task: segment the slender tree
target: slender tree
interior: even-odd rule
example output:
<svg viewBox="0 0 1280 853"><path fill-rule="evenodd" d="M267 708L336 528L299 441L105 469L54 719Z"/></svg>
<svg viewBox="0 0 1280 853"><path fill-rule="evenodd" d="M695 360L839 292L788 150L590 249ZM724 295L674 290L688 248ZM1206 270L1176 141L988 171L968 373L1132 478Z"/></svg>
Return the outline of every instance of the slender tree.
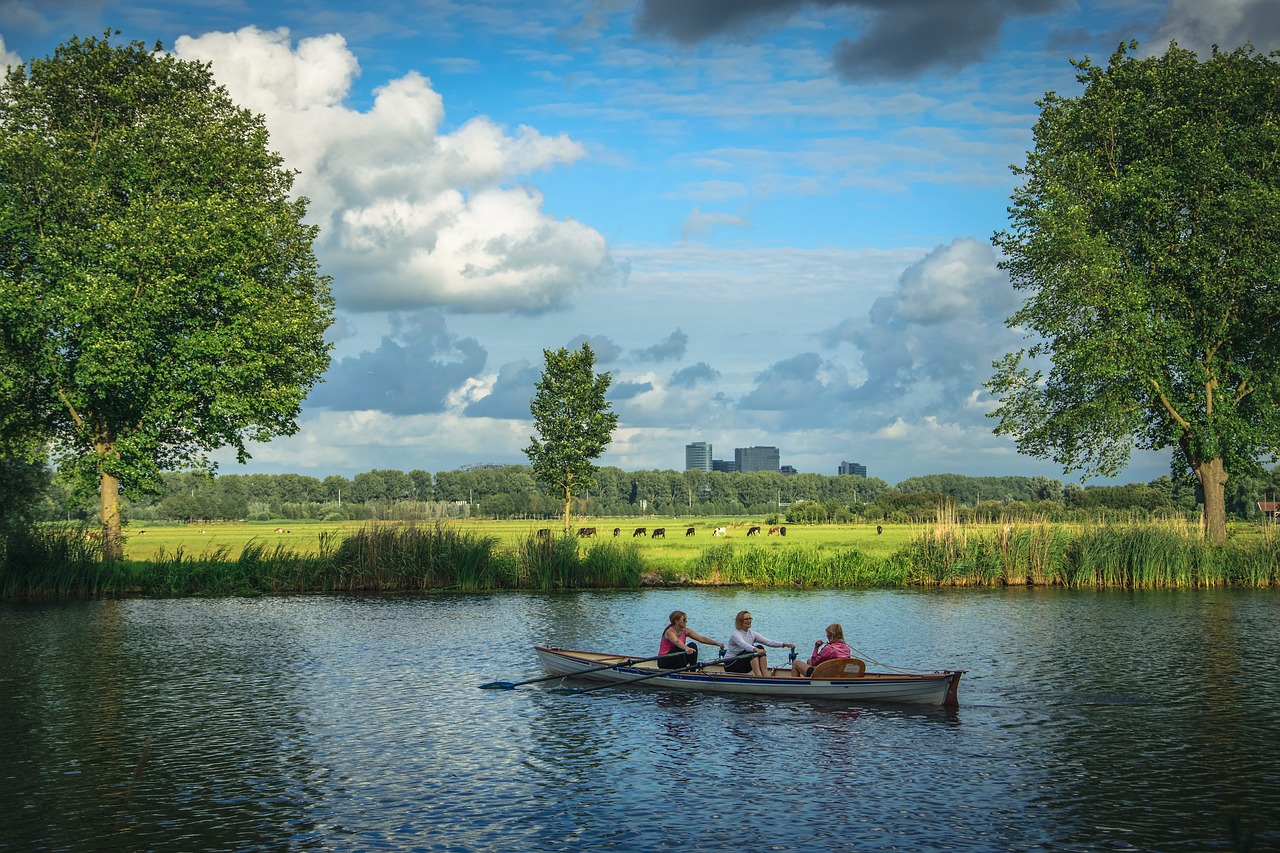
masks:
<svg viewBox="0 0 1280 853"><path fill-rule="evenodd" d="M530 405L538 437L531 436L531 443L524 451L530 461L535 478L564 496L564 528L567 535L571 530L571 509L575 490L595 488L595 468L592 461L600 456L608 445L618 420L605 397L612 380L610 373L594 373L595 355L587 343L578 350L544 350L545 368L536 386L537 392Z"/></svg>
<svg viewBox="0 0 1280 853"><path fill-rule="evenodd" d="M1203 488L1205 533L1214 542L1225 538L1224 486L1230 471L1253 472L1280 444L1280 219L1280 61L1245 48L1201 60L1173 44L1163 56L1135 59L1132 42L1117 49L1106 68L1074 61L1084 92L1075 98L1046 94L1025 167L1014 169L1024 180L1012 195L1011 228L994 236L1014 286L1029 295L1007 324L1025 331L1031 344L999 361L987 386L999 400L996 432L1013 436L1022 452L1059 461L1065 469L1113 475L1123 468L1133 447L1174 450L1176 467L1190 467Z"/></svg>
<svg viewBox="0 0 1280 853"><path fill-rule="evenodd" d="M311 247L317 230L303 223L307 200L290 198L293 175L270 148L263 119L237 107L203 64L182 61L137 42L115 46L105 37L69 40L50 57L10 68L0 88L0 394L22 406L20 414L0 418L0 429L36 429L53 449L60 465L89 478L100 495L104 558L120 556L120 490L145 490L167 468L209 467L206 451L231 445L243 462L246 442L295 432L301 401L330 363L323 333L333 320L328 278L320 273Z"/></svg>

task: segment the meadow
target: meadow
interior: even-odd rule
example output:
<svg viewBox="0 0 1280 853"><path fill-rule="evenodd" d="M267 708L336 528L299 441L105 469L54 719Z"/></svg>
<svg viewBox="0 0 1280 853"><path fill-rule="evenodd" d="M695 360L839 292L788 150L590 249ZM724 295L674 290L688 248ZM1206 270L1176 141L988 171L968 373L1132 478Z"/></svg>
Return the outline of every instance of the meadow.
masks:
<svg viewBox="0 0 1280 853"><path fill-rule="evenodd" d="M126 559L104 563L91 530L50 526L9 539L0 555L0 598L139 594L160 596L447 590L630 588L677 584L758 586L772 588L882 588L916 586L1040 586L1149 588L1280 587L1280 540L1273 526L1237 525L1222 547L1205 542L1196 526L1181 520L1117 524L960 524L942 514L942 521L929 524L786 525L786 535L768 535L769 526L739 519L587 519L574 526L594 526L602 535L588 538L565 536L545 522L472 520L419 524L396 522L305 522L186 525L132 524L126 530ZM725 537L711 536L717 526L728 530ZM653 538L654 527L665 528L665 537ZM752 525L761 527L760 535L747 535ZM643 525L649 535L633 535Z"/></svg>
<svg viewBox="0 0 1280 853"><path fill-rule="evenodd" d="M786 525L786 536L768 536L769 524L734 518L575 519L575 526L596 526L597 540L583 539L581 545L606 540L637 545L646 562L660 568L675 569L699 557L708 547L729 543L745 547L776 549L801 546L829 549L856 548L872 556L886 557L906 545L926 529L925 525L885 524L879 534L875 523L840 525ZM180 552L189 556L222 552L230 559L238 559L246 545L281 547L305 555L317 555L332 536L340 539L368 527L394 527L404 523L363 521L323 522L293 521L182 524L134 523L126 528L125 558L132 561L152 561ZM514 549L542 528L555 533L560 529L556 522L513 520L476 520L449 521L447 525L472 534L494 538L499 548ZM632 536L637 527L666 529L666 537ZM725 538L712 537L713 529L726 527ZM759 536L747 536L750 526L762 527ZM691 526L695 532L691 537L684 534ZM622 531L613 538L614 527Z"/></svg>

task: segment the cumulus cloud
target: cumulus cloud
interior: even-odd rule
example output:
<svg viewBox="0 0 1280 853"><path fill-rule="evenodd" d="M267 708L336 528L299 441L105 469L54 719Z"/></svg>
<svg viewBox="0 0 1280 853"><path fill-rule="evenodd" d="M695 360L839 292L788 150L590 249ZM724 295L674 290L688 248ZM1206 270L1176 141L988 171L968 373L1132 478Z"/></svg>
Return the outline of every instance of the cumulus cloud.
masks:
<svg viewBox="0 0 1280 853"><path fill-rule="evenodd" d="M1009 17L1047 13L1067 5L1069 0L922 0L743 0L727 3L720 0L643 0L635 19L635 29L643 36L667 38L690 46L716 37L748 37L786 22L792 16L808 6L844 9L849 15L851 28L864 24L857 36L838 43L832 59L837 74L846 79L911 78L936 68L955 69L980 60L995 48L999 35Z"/></svg>
<svg viewBox="0 0 1280 853"><path fill-rule="evenodd" d="M834 362L822 359L817 353L807 352L773 363L756 377L755 386L739 400L738 407L743 410L781 413L778 424L790 426L826 426L843 418L850 399L850 386L846 370Z"/></svg>
<svg viewBox="0 0 1280 853"><path fill-rule="evenodd" d="M1004 327L1003 319L1017 309L1018 296L997 264L995 254L989 245L967 237L937 248L904 271L893 294L876 299L866 316L852 317L823 331L819 337L831 348L846 343L858 350L866 377L852 397L869 412L905 414L945 407L959 417L974 420L981 416L980 408L965 404L991 373L991 362L1018 344L1018 335Z"/></svg>
<svg viewBox="0 0 1280 853"><path fill-rule="evenodd" d="M626 380L612 384L607 395L612 400L629 400L647 392L654 390L654 385L650 382L641 382Z"/></svg>
<svg viewBox="0 0 1280 853"><path fill-rule="evenodd" d="M594 353L597 366L617 362L622 357L622 350L608 337L600 335L592 336L580 335L570 340L566 347L571 350L580 349L583 343L587 343Z"/></svg>
<svg viewBox="0 0 1280 853"><path fill-rule="evenodd" d="M687 335L678 328L673 333L659 343L645 349L636 350L633 355L637 360L658 362L681 359L685 354L689 340Z"/></svg>
<svg viewBox="0 0 1280 853"><path fill-rule="evenodd" d="M540 370L525 359L502 365L487 395L468 403L464 409L464 414L470 417L517 419L528 419L531 414L530 409L531 401L536 391L536 384L540 377Z"/></svg>
<svg viewBox="0 0 1280 853"><path fill-rule="evenodd" d="M699 384L712 382L720 378L721 374L705 362L699 362L676 371L671 377L670 384L673 388L691 388Z"/></svg>
<svg viewBox="0 0 1280 853"><path fill-rule="evenodd" d="M0 68L18 65L23 62L22 58L17 54L7 49L2 35L0 35Z"/></svg>
<svg viewBox="0 0 1280 853"><path fill-rule="evenodd" d="M459 338L448 331L443 316L437 311L428 310L404 315L393 315L393 333L383 337L378 348L336 362L326 374L325 382L314 389L308 399L308 406L338 410L374 410L397 415L442 412L447 408L450 397L469 380L481 374L487 358L487 351L473 338Z"/></svg>
<svg viewBox="0 0 1280 853"><path fill-rule="evenodd" d="M585 224L546 215L541 194L524 181L535 172L569 166L584 156L584 147L564 135L547 136L528 126L510 131L481 115L449 133L442 132L445 104L428 79L412 71L376 90L372 107L362 112L343 103L360 68L340 35L303 39L294 47L287 30L264 31L250 26L237 32L178 38L174 51L180 58L211 62L215 75L238 103L265 116L273 144L299 173L295 190L311 199L310 218L322 226L316 252L333 279L338 305L350 311L402 310L434 305L468 312L541 311L562 307L574 292L618 277L602 235Z"/></svg>
<svg viewBox="0 0 1280 853"><path fill-rule="evenodd" d="M1263 53L1280 48L1280 12L1274 0L1170 0L1166 15L1156 29L1153 40L1144 47L1162 54L1171 40L1176 40L1180 46L1193 50L1202 56L1207 56L1215 44L1228 51L1250 42Z"/></svg>

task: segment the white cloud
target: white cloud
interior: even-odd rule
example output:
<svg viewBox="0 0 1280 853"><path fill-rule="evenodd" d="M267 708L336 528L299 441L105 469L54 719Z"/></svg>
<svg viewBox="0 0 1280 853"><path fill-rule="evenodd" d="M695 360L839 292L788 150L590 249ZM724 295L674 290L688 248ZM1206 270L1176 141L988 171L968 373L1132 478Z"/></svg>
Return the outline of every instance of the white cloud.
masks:
<svg viewBox="0 0 1280 853"><path fill-rule="evenodd" d="M285 28L268 32L250 26L236 32L178 38L174 50L179 57L211 62L215 75L238 103L265 116L275 146L290 167L301 171L294 189L311 200L310 218L322 226L316 249L327 272L332 274L339 307L354 311L403 309L436 306L474 312L539 311L560 306L576 291L617 276L602 235L583 224L546 215L541 193L527 185L511 186L536 171L568 166L585 155L584 147L564 135L546 136L527 126L511 132L481 116L448 133L442 132L445 104L428 79L412 71L376 89L373 106L363 113L344 104L360 68L341 35L303 39L294 47Z"/></svg>
<svg viewBox="0 0 1280 853"><path fill-rule="evenodd" d="M4 40L3 35L0 35L0 66L5 67L17 65L21 64L23 61L19 55L7 49Z"/></svg>
<svg viewBox="0 0 1280 853"><path fill-rule="evenodd" d="M750 220L740 215L725 213L704 213L695 205L682 224L680 230L682 239L687 240L696 235L705 234L720 226L730 226L742 229L750 228Z"/></svg>
<svg viewBox="0 0 1280 853"><path fill-rule="evenodd" d="M1195 51L1202 57L1207 57L1215 44L1227 52L1250 42L1263 53L1280 48L1280 12L1274 0L1170 0L1166 16L1157 29L1151 42L1143 45L1144 50L1159 54L1164 53L1172 39L1181 46Z"/></svg>

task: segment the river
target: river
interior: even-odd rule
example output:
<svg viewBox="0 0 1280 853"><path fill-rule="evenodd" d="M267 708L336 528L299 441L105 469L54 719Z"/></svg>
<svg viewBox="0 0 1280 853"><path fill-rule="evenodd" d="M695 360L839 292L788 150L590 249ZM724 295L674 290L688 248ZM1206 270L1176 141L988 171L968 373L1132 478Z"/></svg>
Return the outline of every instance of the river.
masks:
<svg viewBox="0 0 1280 853"><path fill-rule="evenodd" d="M681 589L622 592L364 597L314 596L0 604L0 849L19 851L204 851L775 850L1142 851L1280 849L1280 597L1269 591L1069 591L1063 590L773 591ZM723 641L743 608L752 609L756 630L808 652L829 621L840 621L854 651L874 661L915 669L963 668L959 709L866 706L616 688L566 696L551 683L482 691L480 683L538 677L533 643L652 655L669 610L686 610L693 629Z"/></svg>

